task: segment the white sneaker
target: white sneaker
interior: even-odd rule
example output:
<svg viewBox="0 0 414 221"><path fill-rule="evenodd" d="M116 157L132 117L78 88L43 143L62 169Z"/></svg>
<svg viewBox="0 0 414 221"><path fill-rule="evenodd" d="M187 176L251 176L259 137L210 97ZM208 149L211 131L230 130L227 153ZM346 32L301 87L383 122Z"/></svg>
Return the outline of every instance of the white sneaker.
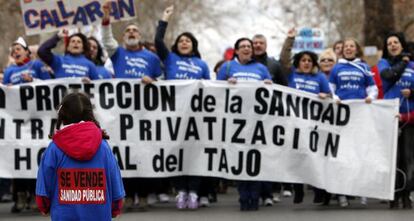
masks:
<svg viewBox="0 0 414 221"><path fill-rule="evenodd" d="M338 199L340 207L345 207L349 206L348 200L347 200L346 196L338 196Z"/></svg>
<svg viewBox="0 0 414 221"><path fill-rule="evenodd" d="M281 202L280 195L281 194L274 194L273 198L273 202L276 203Z"/></svg>
<svg viewBox="0 0 414 221"><path fill-rule="evenodd" d="M292 196L292 192L288 190L284 190L282 194L284 198L285 197L291 197Z"/></svg>
<svg viewBox="0 0 414 221"><path fill-rule="evenodd" d="M154 205L157 201L157 199L156 194L152 193L153 194L149 194L147 198L147 204L150 205Z"/></svg>
<svg viewBox="0 0 414 221"><path fill-rule="evenodd" d="M12 194L8 193L4 194L1 198L1 202L9 202L13 200L13 198Z"/></svg>
<svg viewBox="0 0 414 221"><path fill-rule="evenodd" d="M179 192L176 198L176 205L177 209L183 209L187 208L187 193L185 192Z"/></svg>
<svg viewBox="0 0 414 221"><path fill-rule="evenodd" d="M198 195L196 193L192 192L190 192L189 195L188 199L187 206L189 209L197 209L198 207Z"/></svg>
<svg viewBox="0 0 414 221"><path fill-rule="evenodd" d="M266 198L264 201L264 205L269 207L272 206L273 206L273 200L270 198Z"/></svg>
<svg viewBox="0 0 414 221"><path fill-rule="evenodd" d="M209 200L208 197L200 197L200 201L199 202L201 207L208 207L210 203L209 204Z"/></svg>
<svg viewBox="0 0 414 221"><path fill-rule="evenodd" d="M365 197L361 197L360 199L360 203L363 205L367 205L367 198Z"/></svg>
<svg viewBox="0 0 414 221"><path fill-rule="evenodd" d="M162 193L158 195L159 201L162 203L168 203L170 199L170 197L166 194L164 193Z"/></svg>

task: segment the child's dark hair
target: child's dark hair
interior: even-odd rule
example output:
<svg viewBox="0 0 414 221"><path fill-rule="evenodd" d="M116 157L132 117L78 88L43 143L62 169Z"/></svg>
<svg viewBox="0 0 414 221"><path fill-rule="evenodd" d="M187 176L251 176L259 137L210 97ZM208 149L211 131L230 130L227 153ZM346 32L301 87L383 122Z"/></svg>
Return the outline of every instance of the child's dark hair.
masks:
<svg viewBox="0 0 414 221"><path fill-rule="evenodd" d="M75 123L78 123L82 121L90 121L95 123L98 128L100 128L100 124L95 118L93 111L93 107L88 96L86 94L78 92L74 92L66 95L63 99L57 110L58 114L57 118L56 129L59 130L62 124L67 125ZM108 134L102 129L102 139L109 139Z"/></svg>

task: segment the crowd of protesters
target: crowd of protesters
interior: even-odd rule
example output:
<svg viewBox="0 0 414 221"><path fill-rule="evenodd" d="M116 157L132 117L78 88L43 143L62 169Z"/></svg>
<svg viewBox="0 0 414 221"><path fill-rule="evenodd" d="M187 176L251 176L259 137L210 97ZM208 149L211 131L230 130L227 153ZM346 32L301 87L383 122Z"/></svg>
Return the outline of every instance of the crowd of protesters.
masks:
<svg viewBox="0 0 414 221"><path fill-rule="evenodd" d="M81 33L69 35L66 30L62 30L40 45L38 51L32 51L24 39L20 37L11 44L10 61L0 76L3 85L14 85L36 81L60 78L76 77L88 82L98 79L123 78L141 79L143 84L148 84L159 79L171 80L182 79L214 79L226 81L237 86L238 80L262 81L266 84L278 84L319 95L319 99L332 99L336 102L349 99L362 99L368 106L374 99L400 99L399 131L397 165L399 172L397 176L395 198L389 202L389 208L393 209L400 208L411 209L410 191L414 188L414 64L409 45L401 33L390 33L384 40L382 57L374 67L370 67L364 60L362 47L357 40L350 38L338 41L330 48L319 54L309 51L303 51L292 55L292 49L296 34L296 29L289 30L278 60L269 56L266 51L267 43L265 36L258 34L251 38L245 37L240 38L235 42L231 58L227 57L218 62L214 70L216 77L212 75L198 48L198 40L190 31L178 34L170 50L166 45L164 39L170 17L174 11L173 6L166 8L156 30L154 44L141 42L141 31L136 23L128 24L123 31L122 44L118 43L113 36L110 18L110 4L105 4L103 8L104 14L102 22L102 43L94 37L88 37ZM124 207L145 209L148 204L170 201L171 190L176 191L176 209L196 209L217 201L217 192L225 192L225 187L230 182L211 177L181 176L170 178L124 178L125 194ZM236 181L239 195L240 211L258 210L262 202L263 206L270 206L293 194L293 203L300 203L304 200L305 188L303 184L280 183L252 181ZM15 201L11 212L19 212L28 208L36 209L36 179L0 179L0 199ZM314 203L328 205L332 199L337 200L340 207L348 207L351 196L338 195L314 187ZM52 51L62 39L65 45L64 55L58 55ZM366 205L368 200L361 196L360 203Z"/></svg>

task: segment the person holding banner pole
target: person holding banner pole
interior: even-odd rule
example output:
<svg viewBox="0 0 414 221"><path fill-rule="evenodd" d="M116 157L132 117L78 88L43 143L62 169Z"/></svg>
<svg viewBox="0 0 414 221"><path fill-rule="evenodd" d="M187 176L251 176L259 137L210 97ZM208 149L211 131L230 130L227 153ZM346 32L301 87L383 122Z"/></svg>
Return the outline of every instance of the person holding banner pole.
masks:
<svg viewBox="0 0 414 221"><path fill-rule="evenodd" d="M234 48L235 49L233 58L234 59L223 64L219 70L217 77L217 80L227 80L231 84L237 84L238 81L262 81L266 84L272 84L272 78L267 68L263 65L253 59L254 51L253 41L251 39L243 37L238 39L235 43ZM259 202L261 190L261 181L238 181L237 187L239 194L240 211L250 211L259 209Z"/></svg>
<svg viewBox="0 0 414 221"><path fill-rule="evenodd" d="M31 52L25 40L21 36L11 45L11 57L13 60L13 64L9 65L5 70L3 82L4 85L15 85L35 81L35 79L41 79L43 80L50 79L50 76L46 69L44 64L38 60L31 60ZM12 185L13 195L13 201L15 202L11 210L12 213L17 213L26 208L36 209L35 198L35 179L13 179Z"/></svg>
<svg viewBox="0 0 414 221"><path fill-rule="evenodd" d="M198 50L198 41L191 32L185 32L178 35L170 51L164 43L164 38L169 19L174 11L174 6L169 6L164 10L162 18L159 22L156 30L155 41L155 47L158 55L164 64L166 80L179 80L194 79L198 80L203 79L209 80L210 77L208 65L201 58L201 56ZM201 182L206 183L211 183L209 177L185 176L174 177L173 181L175 188L178 193L177 197L176 206L179 209L186 209L184 208L194 209L198 209L198 201ZM202 202L204 207L208 205L208 199L206 194L203 194Z"/></svg>
<svg viewBox="0 0 414 221"><path fill-rule="evenodd" d="M106 1L102 7L104 14L102 20L102 39L104 47L107 51L110 58L113 63L115 78L130 78L141 79L143 83L150 83L160 76L162 72L159 58L155 54L144 48L140 41L141 39L141 34L138 25L134 23L131 23L126 26L124 30L123 39L124 47L119 46L118 42L114 39L110 22L110 13L112 6L112 1Z"/></svg>
<svg viewBox="0 0 414 221"><path fill-rule="evenodd" d="M287 37L282 48L281 54L280 56L283 69L288 79L288 86L295 89L312 93L317 94L320 99L325 99L332 96L328 81L324 73L319 72L318 56L314 52L308 51L303 51L298 53L293 56L293 65L291 61L291 53L294 41L297 33L295 28L293 28L288 31ZM302 203L304 196L304 184L295 183L293 184L294 194L294 203ZM315 194L319 192L319 188L314 188ZM313 202L319 203L319 199L315 198Z"/></svg>
<svg viewBox="0 0 414 221"><path fill-rule="evenodd" d="M93 107L87 94L76 92L65 96L58 108L57 115L56 131L51 136L53 140L43 154L39 166L36 187L36 199L40 212L44 215L50 213L52 220L109 220L121 214L122 203L125 193L118 164L106 139L110 139L108 134L100 128L99 122L94 118Z"/></svg>
<svg viewBox="0 0 414 221"><path fill-rule="evenodd" d="M51 67L54 73L55 78L59 78L78 77L82 78L86 81L92 80L99 79L95 65L89 60L85 57L89 54L89 49L87 37L81 33L76 33L69 36L67 30L63 29L42 44L41 45L38 50L38 55L45 63ZM56 47L58 42L62 39L65 39L65 52L64 56L58 55L53 54L52 49Z"/></svg>
<svg viewBox="0 0 414 221"><path fill-rule="evenodd" d="M352 38L348 38L344 40L343 54L336 65L332 69L329 80L331 89L334 94L334 99L340 102L340 100L357 99L364 99L367 104L371 103L378 95L378 89L374 81L373 75L368 65L362 60L363 54L362 48L356 40ZM349 204L346 196L340 195L339 194L338 199L341 207L347 207ZM361 197L360 201L362 205L367 205L367 197Z"/></svg>
<svg viewBox="0 0 414 221"><path fill-rule="evenodd" d="M397 167L396 188L393 201L389 204L390 209L398 209L400 200L404 209L412 209L412 203L410 199L410 191L414 189L414 101L414 62L409 60L412 55L408 52L408 48L403 33L390 33L384 40L382 59L379 61L377 66L383 83L384 99L393 99L398 98L400 101L400 115L399 132L397 152Z"/></svg>

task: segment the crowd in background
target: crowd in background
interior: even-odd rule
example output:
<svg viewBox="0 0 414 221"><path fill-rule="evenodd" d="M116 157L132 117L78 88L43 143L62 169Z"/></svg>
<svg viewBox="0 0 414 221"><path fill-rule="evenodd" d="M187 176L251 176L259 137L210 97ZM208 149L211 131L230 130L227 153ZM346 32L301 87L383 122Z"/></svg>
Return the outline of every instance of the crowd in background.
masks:
<svg viewBox="0 0 414 221"><path fill-rule="evenodd" d="M260 34L239 38L235 43L233 49L227 52L211 72L198 49L198 39L190 32L180 33L170 49L165 43L164 39L170 17L174 11L173 6L166 8L156 30L154 43L141 43L141 31L136 23L129 24L124 28L122 45L113 38L109 14L110 4L104 6L104 15L102 23L102 40L79 33L69 34L67 30L62 30L40 45L38 49L31 49L23 38L19 37L11 46L9 63L0 76L0 82L5 85L14 85L43 80L73 77L82 78L85 83L98 79L122 78L141 79L144 85L159 80L198 79L212 79L223 80L236 85L238 81L262 81L266 84L278 84L316 94L321 99L332 99L337 102L349 99L363 99L368 106L374 99L401 99L397 164L401 172L397 173L395 199L389 202L389 208L393 209L400 208L411 209L410 191L414 188L414 73L413 52L401 33L391 32L384 39L382 57L376 65L371 68L364 60L363 47L356 39L348 38L339 41L318 55L311 51L303 51L292 55L292 48L297 33L294 28L289 31L278 60L266 54L267 38ZM169 178L124 178L123 182L126 189L125 208L143 208L158 201L168 202L174 190L177 209L196 209L217 201L217 193L225 193L226 186L234 182L211 177L182 176ZM278 183L257 181L235 181L239 195L240 211L258 210L260 205L271 206L285 198L293 196L293 203L302 203L306 191L303 184ZM14 200L12 212L19 212L28 208L35 209L36 179L0 179L0 197L5 201ZM329 205L331 200L337 200L340 207L348 207L350 199L357 197L340 195L316 188L312 188L314 192L313 202L322 205ZM57 54L52 51L62 40L65 46L64 55ZM368 200L364 197L358 197L361 204L366 205Z"/></svg>

